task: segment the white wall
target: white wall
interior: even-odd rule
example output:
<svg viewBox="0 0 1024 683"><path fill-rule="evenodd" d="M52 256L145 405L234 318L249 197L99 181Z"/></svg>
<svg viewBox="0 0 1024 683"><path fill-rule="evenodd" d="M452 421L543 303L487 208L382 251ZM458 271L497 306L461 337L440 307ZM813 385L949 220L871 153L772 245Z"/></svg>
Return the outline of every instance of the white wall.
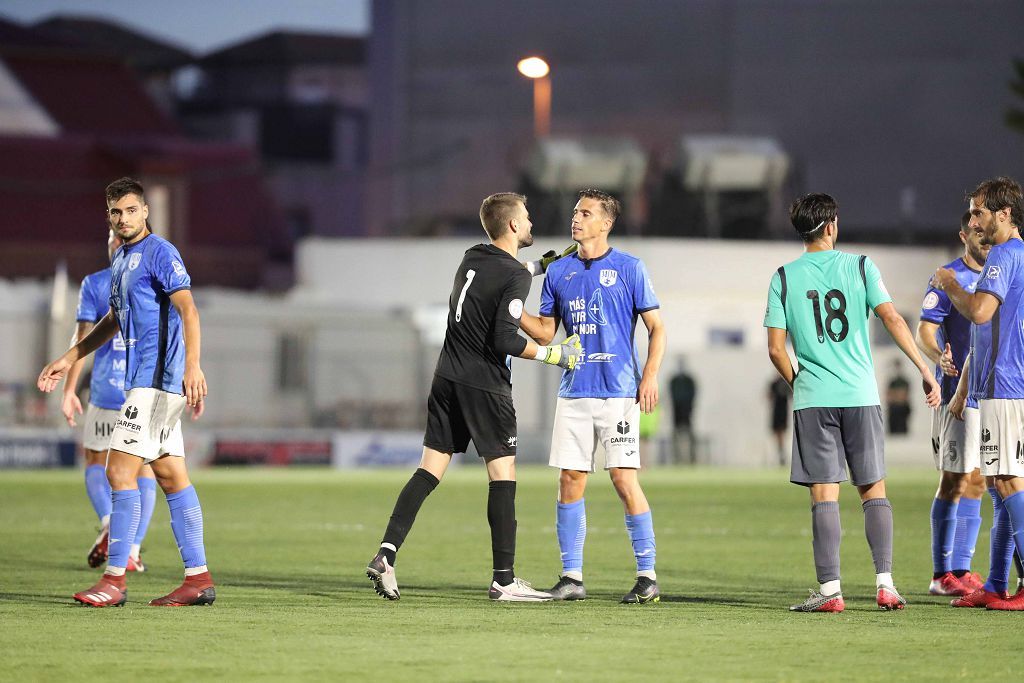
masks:
<svg viewBox="0 0 1024 683"><path fill-rule="evenodd" d="M436 325L443 329L445 305L462 252L479 241L471 238L435 240L307 240L297 252L298 286L284 297L197 288L195 293L203 325L203 365L211 391L206 417L197 427L286 427L307 425L314 414L341 405L341 418L357 427L365 417L358 409L370 400L387 404L401 423L420 420L439 347ZM669 431L668 381L677 368L677 357L683 353L699 386L694 422L707 441L710 461L734 465L772 462L765 391L774 371L767 358L762 321L768 282L775 268L801 254L800 243L754 243L620 239L613 244L644 259L654 281L668 335L668 351L660 374L663 403L662 433ZM41 366L41 346L45 341L48 287L0 282L0 381L32 383ZM931 271L954 256L939 249L849 245L847 251L867 253L876 262L897 305L914 328L919 303ZM516 360L512 369L522 443L532 459L545 459L559 372L539 363ZM277 347L280 334L301 334L309 341L309 391L288 393L277 389ZM915 400L910 439L889 441L890 454L928 462L929 415L920 398ZM741 330L742 346L711 346L708 333L712 327ZM887 382L896 347L877 344L875 350L880 386ZM562 248L565 244L544 239L520 255L532 259L549 248ZM526 309L537 310L540 287L536 278ZM435 325L434 333L415 324L418 312ZM904 373L912 378L914 369L904 361ZM70 335L74 317L64 323ZM640 338L642 357L647 344Z"/></svg>
<svg viewBox="0 0 1024 683"><path fill-rule="evenodd" d="M762 324L768 284L775 269L803 253L800 241L781 243L615 238L612 245L645 260L660 300L669 342L660 377L664 401L663 432L669 429L668 381L677 368L677 356L685 354L700 391L694 417L700 431L707 438L712 461L727 464L768 462L774 457L767 440L769 418L765 390L775 372L767 358ZM380 310L444 304L452 288L452 278L465 250L481 240L470 239L396 240L308 240L297 251L298 286L291 294L292 301L333 302L337 305ZM896 305L914 330L925 285L934 269L955 257L955 252L934 248L863 245L840 245L846 251L866 254L877 264ZM525 360L513 363L514 390L521 431L549 432L558 373ZM930 414L920 398L915 397L910 439L889 442L895 461L904 450L908 457L927 456L925 446L930 427ZM902 354L893 346L876 345L875 355L881 393L889 378L892 360ZM710 347L709 330L714 327L742 330L745 343L740 347ZM549 248L560 250L566 243L544 239L519 254L522 259L535 258ZM539 304L540 281L536 278L526 308L535 312ZM914 368L904 360L904 373L912 379ZM643 355L646 341L640 338L640 348Z"/></svg>

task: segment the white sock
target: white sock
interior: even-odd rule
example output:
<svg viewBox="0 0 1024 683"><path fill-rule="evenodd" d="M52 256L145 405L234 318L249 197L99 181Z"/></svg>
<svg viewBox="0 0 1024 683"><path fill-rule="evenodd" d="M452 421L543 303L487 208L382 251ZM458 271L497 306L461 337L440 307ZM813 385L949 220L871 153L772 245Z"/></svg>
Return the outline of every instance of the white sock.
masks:
<svg viewBox="0 0 1024 683"><path fill-rule="evenodd" d="M101 526L104 528L110 527L109 526L110 515L106 515L101 518Z"/></svg>
<svg viewBox="0 0 1024 683"><path fill-rule="evenodd" d="M820 593L824 596L830 596L841 592L840 580L832 580L820 584Z"/></svg>
<svg viewBox="0 0 1024 683"><path fill-rule="evenodd" d="M583 582L583 576L581 571L572 570L567 572L562 573L561 576L572 579L576 581Z"/></svg>
<svg viewBox="0 0 1024 683"><path fill-rule="evenodd" d="M193 576L204 573L208 571L207 565L202 565L202 566L190 568L185 568L184 575L187 577Z"/></svg>
<svg viewBox="0 0 1024 683"><path fill-rule="evenodd" d="M644 577L648 578L653 581L656 581L656 572L653 570L644 570L642 571L637 571L637 577Z"/></svg>
<svg viewBox="0 0 1024 683"><path fill-rule="evenodd" d="M876 588L883 586L890 587L894 586L891 573L877 573L876 576Z"/></svg>
<svg viewBox="0 0 1024 683"><path fill-rule="evenodd" d="M126 569L127 568L119 567L108 566L105 570L104 573L108 575L120 577L125 575Z"/></svg>
<svg viewBox="0 0 1024 683"><path fill-rule="evenodd" d="M134 560L138 561L140 559L140 555L141 545L139 544L132 544L130 552L130 557Z"/></svg>

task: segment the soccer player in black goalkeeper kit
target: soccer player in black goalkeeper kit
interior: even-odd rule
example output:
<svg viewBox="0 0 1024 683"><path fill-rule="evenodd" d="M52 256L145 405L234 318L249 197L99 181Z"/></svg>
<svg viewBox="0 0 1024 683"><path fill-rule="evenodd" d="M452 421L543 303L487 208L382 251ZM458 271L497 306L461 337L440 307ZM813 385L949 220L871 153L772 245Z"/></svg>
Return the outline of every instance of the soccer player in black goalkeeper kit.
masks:
<svg viewBox="0 0 1024 683"><path fill-rule="evenodd" d="M378 594L392 601L400 598L394 568L397 554L424 500L438 485L454 453L463 453L471 439L486 465L489 482L487 515L492 537L493 578L489 591L489 599L503 601L542 601L551 599L550 594L536 590L513 573L516 536L514 462L517 444L516 415L511 394L511 356L535 360L572 370L583 353L576 335L557 345L543 347L519 335L520 320L532 277L561 255L551 255L525 266L517 260L518 249L534 243L524 195L503 192L487 197L481 205L480 220L491 242L468 249L456 274L450 298L446 334L428 400L428 412L422 461L398 497L379 551L365 570Z"/></svg>

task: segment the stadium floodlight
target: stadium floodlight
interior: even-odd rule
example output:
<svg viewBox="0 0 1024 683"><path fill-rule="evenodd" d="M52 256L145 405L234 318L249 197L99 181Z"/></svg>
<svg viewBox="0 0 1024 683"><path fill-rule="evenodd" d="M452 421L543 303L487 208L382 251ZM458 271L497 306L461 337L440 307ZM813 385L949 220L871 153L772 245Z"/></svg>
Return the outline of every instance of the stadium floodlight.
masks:
<svg viewBox="0 0 1024 683"><path fill-rule="evenodd" d="M535 56L524 58L517 63L517 68L521 74L529 78L534 79L542 78L548 75L550 71L550 67L544 59Z"/></svg>
<svg viewBox="0 0 1024 683"><path fill-rule="evenodd" d="M642 183L646 172L647 156L639 144L629 138L590 138L586 139L547 139L538 141L528 158L524 171L527 177L538 187L549 192L574 192L587 187L597 187L609 192L627 194L638 189Z"/></svg>
<svg viewBox="0 0 1024 683"><path fill-rule="evenodd" d="M533 100L534 112L534 126L535 138L540 139L546 137L550 131L551 97L550 66L543 58L532 56L520 60L517 65L518 71L524 76L533 80L534 88Z"/></svg>

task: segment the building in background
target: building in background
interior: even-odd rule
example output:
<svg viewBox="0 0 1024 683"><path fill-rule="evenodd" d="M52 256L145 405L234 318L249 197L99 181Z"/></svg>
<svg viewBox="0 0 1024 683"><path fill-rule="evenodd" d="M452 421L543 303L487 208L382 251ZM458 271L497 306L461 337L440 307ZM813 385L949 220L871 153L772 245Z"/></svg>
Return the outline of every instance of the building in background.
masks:
<svg viewBox="0 0 1024 683"><path fill-rule="evenodd" d="M281 215L266 186L257 160L244 146L192 142L146 91L138 77L117 54L58 38L50 32L0 21L0 204L5 208L0 217L0 273L7 278L51 276L58 262L65 261L72 279L103 267L107 257L103 245L107 229L101 192L107 183L123 174L138 177L147 187L153 230L173 241L182 252L197 284L252 288L290 280L291 248Z"/></svg>
<svg viewBox="0 0 1024 683"><path fill-rule="evenodd" d="M194 137L243 145L261 160L269 184L285 215L292 240L310 236L358 236L364 234L364 189L367 157L367 86L365 64L366 38L325 33L274 31L200 57L197 63L200 73L196 88L179 104L181 122Z"/></svg>
<svg viewBox="0 0 1024 683"><path fill-rule="evenodd" d="M87 16L67 15L56 15L34 24L33 29L67 43L92 48L97 51L116 55L140 78L146 91L154 101L165 113L173 115L175 104L175 91L174 82L176 74L193 63L195 58L191 53L181 47L110 21Z"/></svg>
<svg viewBox="0 0 1024 683"><path fill-rule="evenodd" d="M1024 5L1017 0L992 0L984 4L984 39L978 39L979 7L957 0L899 3L871 0L857 2L654 0L638 3L597 0L581 5L532 0L513 3L460 0L374 0L369 51L371 152L368 224L373 235L408 234L438 216L472 218L481 198L494 191L517 188L534 140L532 86L515 68L526 55L542 55L551 65L551 137L581 140L629 136L648 154L647 179L632 221L642 230L649 222L662 234L693 234L690 224L702 214L663 190L664 182L682 183L681 154L682 136L727 134L773 139L792 162L770 223L789 235L783 209L793 195L814 189L827 191L839 198L847 239L918 242L941 229L943 237L962 211L962 192L981 178L1003 173L1022 175L1022 140L1003 125ZM739 200L756 205L760 198L739 196L721 208L725 217Z"/></svg>

